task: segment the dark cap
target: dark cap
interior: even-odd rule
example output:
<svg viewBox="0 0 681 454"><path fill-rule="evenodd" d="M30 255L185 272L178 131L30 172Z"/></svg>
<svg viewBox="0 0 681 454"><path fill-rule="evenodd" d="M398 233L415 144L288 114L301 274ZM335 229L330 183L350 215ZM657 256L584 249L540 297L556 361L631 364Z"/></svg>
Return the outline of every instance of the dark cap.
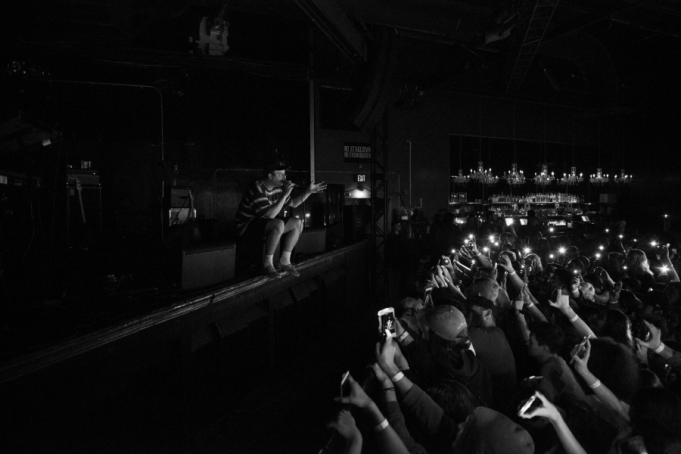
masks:
<svg viewBox="0 0 681 454"><path fill-rule="evenodd" d="M287 166L283 161L277 160L272 160L265 164L263 168L263 175L268 175L268 174L278 170L286 170L290 168L290 166Z"/></svg>

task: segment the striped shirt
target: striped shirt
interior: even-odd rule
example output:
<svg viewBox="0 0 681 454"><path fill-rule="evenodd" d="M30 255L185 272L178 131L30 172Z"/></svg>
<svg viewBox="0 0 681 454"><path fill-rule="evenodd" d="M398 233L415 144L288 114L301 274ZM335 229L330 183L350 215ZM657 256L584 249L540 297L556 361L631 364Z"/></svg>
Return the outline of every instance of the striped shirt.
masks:
<svg viewBox="0 0 681 454"><path fill-rule="evenodd" d="M274 188L270 191L262 184L260 180L255 180L249 187L243 196L237 211L235 219L236 224L239 235L243 235L251 221L258 218L263 218L271 206L277 203L283 195L283 189L280 187ZM283 214L284 210L290 205L291 199L289 198L284 204L279 215Z"/></svg>

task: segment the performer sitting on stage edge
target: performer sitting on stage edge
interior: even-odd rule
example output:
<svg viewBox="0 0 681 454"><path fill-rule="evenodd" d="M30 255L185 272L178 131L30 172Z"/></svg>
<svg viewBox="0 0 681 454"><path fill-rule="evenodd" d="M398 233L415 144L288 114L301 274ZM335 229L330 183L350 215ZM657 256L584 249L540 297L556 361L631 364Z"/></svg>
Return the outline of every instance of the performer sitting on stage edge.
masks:
<svg viewBox="0 0 681 454"><path fill-rule="evenodd" d="M282 278L280 272L287 272L295 277L300 275L296 267L290 260L292 251L296 244L303 229L303 220L293 217L284 218L284 213L288 207L297 207L302 203L313 193L324 191L327 187L324 182L316 184L312 181L302 194L290 198L295 185L286 179L286 171L287 167L282 161L274 161L265 165L263 169L263 177L253 182L244 195L238 208L235 220L240 237L246 241L259 242L265 239L265 249L263 261L263 274L272 278ZM281 239L281 246L280 258L277 264L273 264L273 254Z"/></svg>

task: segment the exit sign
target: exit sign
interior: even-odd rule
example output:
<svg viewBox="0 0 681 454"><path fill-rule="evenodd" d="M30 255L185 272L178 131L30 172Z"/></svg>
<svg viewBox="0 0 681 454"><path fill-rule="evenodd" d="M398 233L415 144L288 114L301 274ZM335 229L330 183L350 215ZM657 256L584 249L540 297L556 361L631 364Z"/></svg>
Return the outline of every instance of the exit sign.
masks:
<svg viewBox="0 0 681 454"><path fill-rule="evenodd" d="M359 174L357 175L356 176L356 181L359 182L366 182L366 175L363 175Z"/></svg>

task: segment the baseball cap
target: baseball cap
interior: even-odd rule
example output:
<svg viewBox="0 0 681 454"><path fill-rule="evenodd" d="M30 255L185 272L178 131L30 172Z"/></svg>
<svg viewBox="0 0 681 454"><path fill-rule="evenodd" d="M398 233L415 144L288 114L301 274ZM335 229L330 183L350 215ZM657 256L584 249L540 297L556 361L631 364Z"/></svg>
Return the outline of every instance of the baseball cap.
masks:
<svg viewBox="0 0 681 454"><path fill-rule="evenodd" d="M278 170L288 170L291 166L287 166L283 161L277 160L273 160L266 163L263 168L263 175L268 175L268 174Z"/></svg>
<svg viewBox="0 0 681 454"><path fill-rule="evenodd" d="M467 327L466 321L464 316L459 310L452 306L446 305L442 305L434 308L428 315L428 325L433 332L444 339L453 341L462 330Z"/></svg>

